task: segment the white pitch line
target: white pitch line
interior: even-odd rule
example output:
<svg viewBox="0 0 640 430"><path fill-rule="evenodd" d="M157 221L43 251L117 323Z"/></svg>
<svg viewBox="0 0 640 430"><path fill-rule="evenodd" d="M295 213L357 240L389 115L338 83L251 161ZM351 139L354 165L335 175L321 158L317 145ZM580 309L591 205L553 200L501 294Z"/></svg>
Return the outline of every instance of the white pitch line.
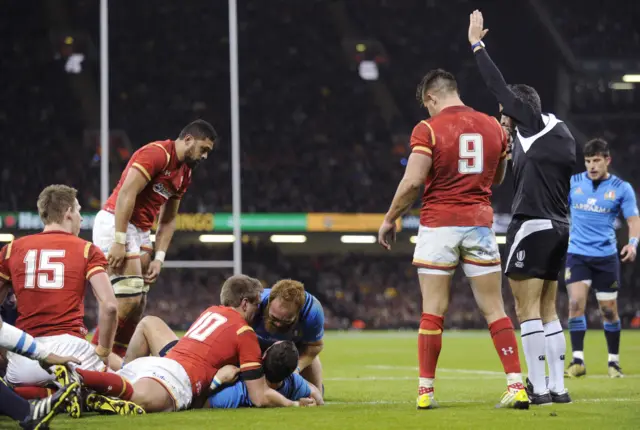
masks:
<svg viewBox="0 0 640 430"><path fill-rule="evenodd" d="M505 377L504 372L483 370L463 369L437 368L437 372L452 373L475 375L482 375L500 377ZM403 366L381 365L367 365L365 368L381 370L408 370L417 371L419 367L411 366ZM585 376L584 379L610 379L608 375L598 374L594 375ZM640 378L640 375L636 374L626 375L623 378ZM436 377L438 379L444 377Z"/></svg>
<svg viewBox="0 0 640 430"><path fill-rule="evenodd" d="M352 377L336 377L324 378L324 380L329 381L390 381L413 380L417 380L417 376L399 376L395 377L389 376L374 376ZM439 376L435 379L440 380L467 380L471 379L467 376ZM474 380L493 380L502 378L506 377L503 375L499 377L491 375L489 376L483 376L473 377Z"/></svg>
<svg viewBox="0 0 640 430"><path fill-rule="evenodd" d="M355 401L354 402L348 401L331 401L325 403L328 405L382 405L405 404L415 404L415 401L387 401L382 400L378 401L363 401L359 402ZM593 403L624 402L631 402L636 403L640 402L640 398L592 398L588 399L579 399L573 400L573 403ZM475 400L461 400L439 400L439 403L444 404L456 404L460 403L479 404L489 403L490 402Z"/></svg>

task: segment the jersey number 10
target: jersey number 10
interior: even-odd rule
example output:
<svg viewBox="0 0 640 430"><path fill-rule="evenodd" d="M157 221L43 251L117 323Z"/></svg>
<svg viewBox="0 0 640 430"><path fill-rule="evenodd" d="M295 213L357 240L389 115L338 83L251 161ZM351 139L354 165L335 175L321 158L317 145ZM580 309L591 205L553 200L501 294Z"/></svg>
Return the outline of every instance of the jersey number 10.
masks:
<svg viewBox="0 0 640 430"><path fill-rule="evenodd" d="M459 140L459 150L458 171L462 174L478 174L483 172L483 139L481 134L475 133L471 133L469 134L461 134Z"/></svg>
<svg viewBox="0 0 640 430"><path fill-rule="evenodd" d="M40 250L38 259L38 249L31 249L26 254L24 258L25 268L25 281L24 288L35 288L36 284L36 272L45 271L49 273L38 273L37 280L37 287L43 289L62 289L64 285L64 276L65 268L64 263L60 261L56 262L51 261L52 258L64 258L65 254L65 250Z"/></svg>
<svg viewBox="0 0 640 430"><path fill-rule="evenodd" d="M227 321L227 318L217 313L210 312L206 312L195 322L185 335L185 337L203 342L219 327Z"/></svg>

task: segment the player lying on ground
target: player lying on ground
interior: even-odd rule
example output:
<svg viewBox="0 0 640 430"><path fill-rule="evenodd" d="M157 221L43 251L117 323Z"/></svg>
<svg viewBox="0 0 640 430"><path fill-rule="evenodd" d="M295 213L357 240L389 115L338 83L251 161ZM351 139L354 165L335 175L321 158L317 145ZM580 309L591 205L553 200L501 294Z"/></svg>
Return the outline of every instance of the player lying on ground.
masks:
<svg viewBox="0 0 640 430"><path fill-rule="evenodd" d="M294 371L298 365L299 355L294 343L290 341L277 341L263 353L262 362L266 380L269 387L277 391L289 400L296 401L310 397L314 399L317 405L323 405L322 393L312 384ZM130 342L125 359L125 364L143 356L165 356L178 341L178 337L164 321L157 317L147 316L140 321ZM228 408L249 407L253 406L249 397L246 385L243 380L235 381L240 369L232 365L227 365L218 371L214 377L212 388L214 392L205 403L205 407L220 408ZM233 384L228 387L224 384Z"/></svg>
<svg viewBox="0 0 640 430"><path fill-rule="evenodd" d="M262 368L260 347L255 333L248 324L258 309L263 288L258 280L244 275L237 275L226 280L221 291L221 306L213 306L205 310L193 324L182 339L163 357L142 357L129 362L117 373L133 384L130 390L118 397L125 400L116 400L103 396L92 394L86 399L89 407L100 412L119 414L138 413L137 408L131 408L131 402L141 406L147 412L164 412L188 409L202 396L208 396L210 384L218 370L228 364L237 365L247 387L249 398L254 405L260 407L297 406L301 403L291 401L267 386Z"/></svg>
<svg viewBox="0 0 640 430"><path fill-rule="evenodd" d="M576 146L574 138L566 125L554 115L542 113L540 97L534 89L526 85L507 85L501 73L489 56L481 40L489 30L484 29L482 14L476 10L471 14L468 35L481 75L501 106L502 124L512 133L512 161L515 193L512 208L513 217L507 231L508 256L505 268L515 300L517 316L520 322L522 343L530 380L528 384L529 396L532 404L569 403L571 399L564 386L563 374L566 343L556 308L557 280L567 248L569 232L568 213L568 198L570 177L574 171ZM549 367L549 381L545 382L545 354Z"/></svg>
<svg viewBox="0 0 640 430"><path fill-rule="evenodd" d="M123 172L118 184L100 212L96 216L93 229L93 242L109 257L109 274L118 302L119 319L114 352L123 357L136 325L144 311L149 285L155 281L161 270L164 259L175 230L175 221L181 199L192 180L192 172L202 160L207 158L215 143L218 136L213 127L205 121L198 120L186 125L175 141L169 140L149 143L134 153ZM150 262L153 249L150 239L150 230L156 218L159 222L156 234L154 262ZM98 328L91 342L97 343L101 332Z"/></svg>
<svg viewBox="0 0 640 430"><path fill-rule="evenodd" d="M589 288L593 288L601 311L608 350L608 373L611 378L623 377L619 362L619 351L621 326L617 303L617 295L621 286L620 271L620 261L617 254L615 220L621 214L626 219L629 229L629 240L620 253L623 262L635 262L640 230L640 219L634 190L629 183L607 172L611 161L608 143L600 138L586 142L583 153L587 171L572 177L569 201L571 212L571 229L565 274L569 298L569 325L573 354L573 360L564 374L569 377L579 377L587 374L584 359L584 339L587 327L585 312Z"/></svg>
<svg viewBox="0 0 640 430"><path fill-rule="evenodd" d="M324 312L321 304L314 296L304 290L303 284L297 281L286 279L278 282L270 289L264 290L258 310L254 319L251 324L257 335L263 352L277 340L290 340L294 342L300 353L299 362L296 371L315 386L323 390L322 373L322 366L319 355L323 348L324 322Z"/></svg>
<svg viewBox="0 0 640 430"><path fill-rule="evenodd" d="M0 376L0 415L5 415L19 422L23 429L45 429L56 414L69 409L80 409L80 404L78 398L79 384L75 382L63 387L54 394L39 400L27 401L10 389ZM23 331L0 320L0 348L22 355L30 359L38 360L43 368L56 365L65 365L69 363L80 363L77 359L70 357L62 357L52 353L48 353L34 338Z"/></svg>
<svg viewBox="0 0 640 430"><path fill-rule="evenodd" d="M422 297L422 313L418 337L419 383L418 409L430 409L438 406L434 396L434 386L436 367L441 348L444 319L449 303L451 280L455 270L460 264L469 279L474 297L489 326L494 345L507 375L507 389L500 402L501 406L525 409L530 405L523 384L516 340L512 323L505 313L501 287L502 280L499 249L492 229L493 213L490 200L492 184L500 184L505 176L507 139L497 120L464 105L460 98L456 81L452 74L439 69L429 72L418 85L417 98L428 111L431 118L416 125L411 136L412 151L403 177L379 231L378 242L388 250L395 237L396 220L409 210L418 196L421 187L425 185L420 216L420 226L413 262L417 266Z"/></svg>
<svg viewBox="0 0 640 430"><path fill-rule="evenodd" d="M75 189L62 185L53 185L43 189L37 202L39 214L44 224L44 232L17 239L0 250L0 299L4 299L10 282L15 290L19 315L16 326L37 339L45 352L66 356L75 356L81 363L77 371L82 377L85 385L103 394L116 394L124 389L124 381L118 375L102 372L108 363L117 323L117 303L106 272L107 261L101 251L91 243L78 238L82 219ZM6 378L8 382L14 385L17 393L26 398L41 398L51 394L45 387L55 379L60 385L65 386L73 382L64 366L56 366L52 373L45 371L38 362L9 351ZM83 323L85 287L86 279L90 283L99 305L99 326L102 330L99 340L99 346L95 347L85 339L87 331ZM79 416L80 409L71 411L74 417Z"/></svg>

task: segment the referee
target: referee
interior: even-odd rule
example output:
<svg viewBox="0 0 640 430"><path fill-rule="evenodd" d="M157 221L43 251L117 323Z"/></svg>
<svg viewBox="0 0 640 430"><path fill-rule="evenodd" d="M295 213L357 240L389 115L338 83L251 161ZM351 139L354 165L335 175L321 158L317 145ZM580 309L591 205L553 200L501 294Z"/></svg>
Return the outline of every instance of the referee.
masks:
<svg viewBox="0 0 640 430"><path fill-rule="evenodd" d="M507 245L508 255L505 268L515 300L517 316L520 322L522 343L528 368L530 399L532 404L568 403L572 400L564 386L564 364L566 342L556 310L557 279L567 250L569 234L568 199L571 178L576 162L576 143L567 126L551 113L542 114L540 97L534 89L526 85L507 85L501 73L489 56L481 40L488 30L484 29L482 14L476 10L470 15L469 38L479 68L485 82L500 104L501 123L513 137L512 148L512 163L515 191L512 206L512 219L507 232ZM549 382L545 383L545 354L549 365Z"/></svg>

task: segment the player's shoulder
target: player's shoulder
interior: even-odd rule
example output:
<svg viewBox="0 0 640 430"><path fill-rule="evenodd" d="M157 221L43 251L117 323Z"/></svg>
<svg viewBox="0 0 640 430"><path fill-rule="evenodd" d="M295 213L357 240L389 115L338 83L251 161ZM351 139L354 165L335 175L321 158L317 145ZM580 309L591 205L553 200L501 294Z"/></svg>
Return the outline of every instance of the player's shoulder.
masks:
<svg viewBox="0 0 640 430"><path fill-rule="evenodd" d="M570 182L571 185L574 185L579 184L583 182L586 176L586 172L580 172L582 173L575 174L571 177Z"/></svg>
<svg viewBox="0 0 640 430"><path fill-rule="evenodd" d="M301 310L299 321L305 321L314 320L319 314L323 314L323 310L322 305L318 299L310 293L305 291L305 301Z"/></svg>
<svg viewBox="0 0 640 430"><path fill-rule="evenodd" d="M141 147L136 151L135 150L134 156L144 153L150 152L154 152L163 155L169 159L170 159L174 142L175 141L169 140L162 141L154 141L146 144Z"/></svg>
<svg viewBox="0 0 640 430"><path fill-rule="evenodd" d="M206 309L204 313L217 314L225 318L227 323L231 330L235 331L237 334L241 334L246 331L253 331L253 330L242 316L242 315L235 310L229 307L223 306L212 306Z"/></svg>
<svg viewBox="0 0 640 430"><path fill-rule="evenodd" d="M612 175L611 178L611 183L612 187L619 189L624 190L628 188L632 188L631 184L616 175Z"/></svg>
<svg viewBox="0 0 640 430"><path fill-rule="evenodd" d="M265 288L261 294L261 305L266 305L270 296L271 288Z"/></svg>

